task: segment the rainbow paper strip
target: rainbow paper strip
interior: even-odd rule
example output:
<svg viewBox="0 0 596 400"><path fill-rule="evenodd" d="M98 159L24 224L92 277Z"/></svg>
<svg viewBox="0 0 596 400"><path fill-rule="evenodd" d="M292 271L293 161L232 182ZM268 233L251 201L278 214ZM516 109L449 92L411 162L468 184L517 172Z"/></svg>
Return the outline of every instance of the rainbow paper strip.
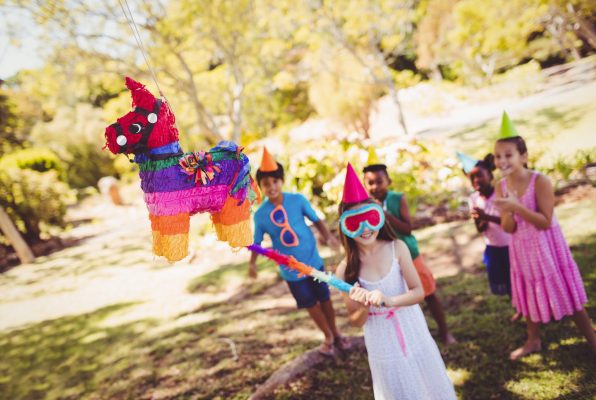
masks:
<svg viewBox="0 0 596 400"><path fill-rule="evenodd" d="M274 261L278 264L285 266L299 272L299 276L311 276L316 280L324 282L340 290L348 293L353 286L337 278L333 274L318 270L303 263L298 261L292 256L284 255L272 249L267 249L255 244L247 246L247 248L256 253L264 256Z"/></svg>

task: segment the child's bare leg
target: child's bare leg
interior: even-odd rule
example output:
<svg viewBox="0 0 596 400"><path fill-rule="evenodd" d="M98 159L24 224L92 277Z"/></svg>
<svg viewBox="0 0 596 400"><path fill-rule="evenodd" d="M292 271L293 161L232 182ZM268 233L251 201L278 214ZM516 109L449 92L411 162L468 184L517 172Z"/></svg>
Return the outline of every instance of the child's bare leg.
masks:
<svg viewBox="0 0 596 400"><path fill-rule="evenodd" d="M518 311L517 311L510 317L510 321L513 322L517 321L521 316L522 314Z"/></svg>
<svg viewBox="0 0 596 400"><path fill-rule="evenodd" d="M528 337L524 345L518 348L510 353L510 360L516 360L527 355L531 353L536 352L541 350L540 325L539 323L534 322L527 318L526 320Z"/></svg>
<svg viewBox="0 0 596 400"><path fill-rule="evenodd" d="M594 332L590 318L585 309L581 309L583 310L575 312L572 316L572 318L578 329L586 338L594 353L596 354L596 335Z"/></svg>
<svg viewBox="0 0 596 400"><path fill-rule="evenodd" d="M333 306L331 300L320 302L321 308L331 330L334 338L340 336L339 330L337 328L335 321L335 314Z"/></svg>
<svg viewBox="0 0 596 400"><path fill-rule="evenodd" d="M334 336L333 332L320 304L318 303L312 307L307 308L308 313L315 323L319 329L323 332L325 337L325 341L321 347L320 351L325 354L329 354L333 352L333 348Z"/></svg>
<svg viewBox="0 0 596 400"><path fill-rule="evenodd" d="M433 293L425 298L426 303L431 313L437 324L439 332L439 336L442 342L447 345L457 343L457 341L450 333L447 326L444 312L441 304L437 296Z"/></svg>

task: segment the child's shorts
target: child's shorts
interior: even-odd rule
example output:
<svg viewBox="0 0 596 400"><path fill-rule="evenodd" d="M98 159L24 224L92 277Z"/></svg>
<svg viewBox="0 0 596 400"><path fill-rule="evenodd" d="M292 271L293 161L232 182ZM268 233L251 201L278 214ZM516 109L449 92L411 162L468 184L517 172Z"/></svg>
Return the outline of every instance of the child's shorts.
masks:
<svg viewBox="0 0 596 400"><path fill-rule="evenodd" d="M436 289L436 282L431 272L425 264L421 254L412 261L421 281L424 292L424 297L427 297L435 293Z"/></svg>
<svg viewBox="0 0 596 400"><path fill-rule="evenodd" d="M510 271L509 254L508 247L499 247L487 245L483 257L483 261L487 268L488 279L491 292L496 295L511 295Z"/></svg>
<svg viewBox="0 0 596 400"><path fill-rule="evenodd" d="M319 302L323 302L330 299L330 293L327 283L316 281L310 276L298 281L286 281L291 292L296 301L298 308L309 308L314 306Z"/></svg>

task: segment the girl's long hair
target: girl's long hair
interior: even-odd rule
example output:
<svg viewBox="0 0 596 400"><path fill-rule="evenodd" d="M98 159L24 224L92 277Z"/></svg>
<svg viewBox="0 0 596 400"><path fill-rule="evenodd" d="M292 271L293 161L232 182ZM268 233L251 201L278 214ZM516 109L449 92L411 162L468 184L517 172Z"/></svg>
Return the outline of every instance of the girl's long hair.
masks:
<svg viewBox="0 0 596 400"><path fill-rule="evenodd" d="M356 243L353 239L348 237L342 232L340 227L339 232L341 241L346 253L347 267L346 265L345 278L346 282L353 284L358 281L358 279L360 272L360 264L359 251ZM389 242L396 240L397 236L389 224L386 217L384 226L380 230L376 240L390 241ZM339 217L347 210L355 206L363 204L371 204L375 201L368 199L361 202L353 204L348 204L340 203L339 208Z"/></svg>

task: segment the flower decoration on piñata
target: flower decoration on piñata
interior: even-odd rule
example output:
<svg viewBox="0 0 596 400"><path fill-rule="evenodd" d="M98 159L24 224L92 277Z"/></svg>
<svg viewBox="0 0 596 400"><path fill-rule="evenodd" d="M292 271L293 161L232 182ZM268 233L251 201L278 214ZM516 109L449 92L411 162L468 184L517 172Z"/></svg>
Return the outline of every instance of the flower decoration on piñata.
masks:
<svg viewBox="0 0 596 400"><path fill-rule="evenodd" d="M200 181L204 185L213 180L216 173L221 172L220 166L213 162L211 154L203 151L192 152L183 156L180 160L179 163L185 173L190 176L194 176L194 180L195 184L199 184Z"/></svg>

